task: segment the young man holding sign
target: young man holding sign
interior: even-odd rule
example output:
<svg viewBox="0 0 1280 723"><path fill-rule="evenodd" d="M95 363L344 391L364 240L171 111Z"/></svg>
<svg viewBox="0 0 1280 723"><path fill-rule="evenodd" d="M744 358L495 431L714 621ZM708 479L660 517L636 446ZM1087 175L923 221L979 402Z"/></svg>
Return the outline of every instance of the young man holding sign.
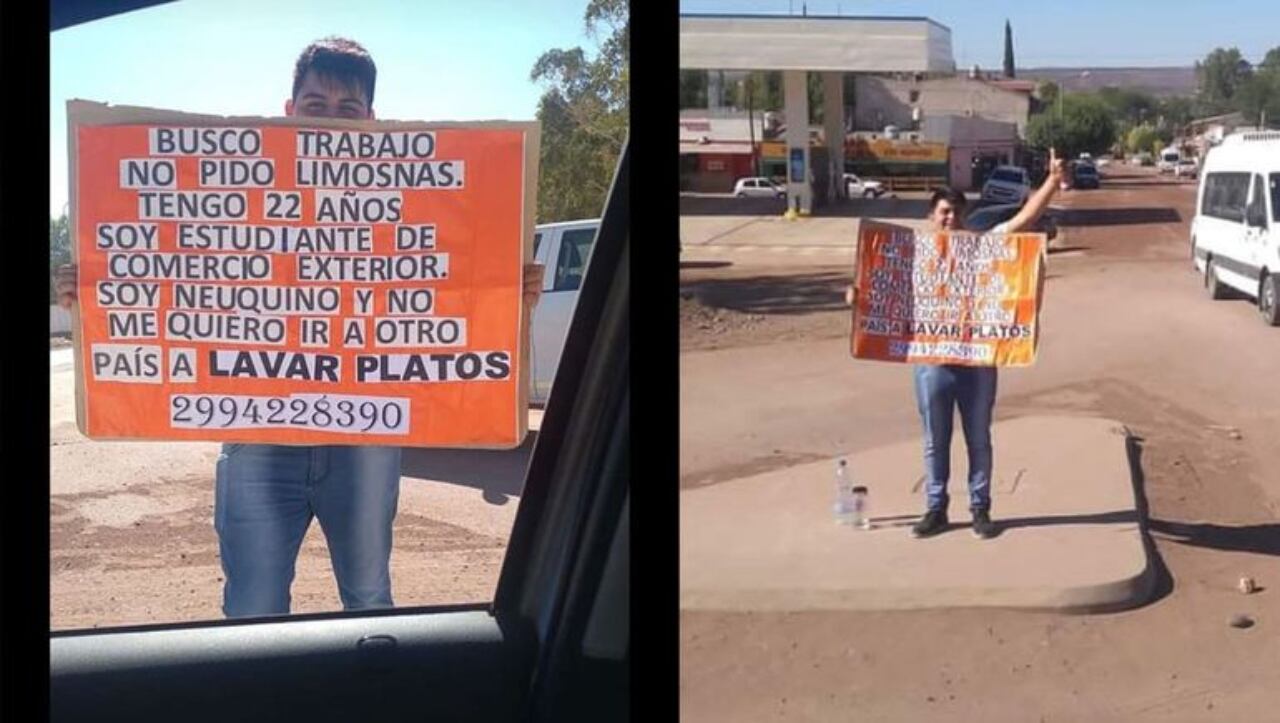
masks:
<svg viewBox="0 0 1280 723"><path fill-rule="evenodd" d="M215 522L225 577L223 611L228 617L285 614L290 610L290 589L300 546L313 517L318 519L326 537L344 610L392 607L389 563L400 482L401 448L384 446L296 446L261 444L224 444L216 469ZM291 98L285 103L286 116L374 120L372 105L377 70L367 51L354 41L328 37L306 47L296 62ZM525 322L541 291L542 266L526 265L523 286ZM58 301L67 308L76 303L76 268L68 265L57 272Z"/></svg>
<svg viewBox="0 0 1280 723"><path fill-rule="evenodd" d="M969 502L973 519L972 528L975 536L986 539L994 536L996 529L990 518L990 485L993 465L991 425L997 385L997 368L993 366L974 366L943 364L917 364L914 369L914 390L924 433L925 486L927 502L926 513L911 530L915 537L928 537L947 530L949 497L947 490L950 473L950 454L955 408L959 408L969 459ZM991 229L992 234L1015 233L1029 229L1046 209L1064 176L1063 163L1051 148L1048 175L1040 187L1012 219ZM942 188L932 195L928 226L931 232L964 231L965 195L952 189ZM856 291L851 285L845 297L853 305Z"/></svg>

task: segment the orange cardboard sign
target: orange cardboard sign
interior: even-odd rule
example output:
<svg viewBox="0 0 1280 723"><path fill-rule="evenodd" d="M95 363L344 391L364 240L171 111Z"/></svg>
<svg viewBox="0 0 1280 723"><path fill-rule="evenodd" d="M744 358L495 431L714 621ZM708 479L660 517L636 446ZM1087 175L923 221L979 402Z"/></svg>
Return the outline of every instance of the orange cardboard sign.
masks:
<svg viewBox="0 0 1280 723"><path fill-rule="evenodd" d="M858 247L852 345L853 357L883 361L974 366L1027 366L1034 363L1038 340L1038 311L1042 287L1045 238L1043 234L978 234L967 232L925 232L877 223L862 223Z"/></svg>
<svg viewBox="0 0 1280 723"><path fill-rule="evenodd" d="M526 431L527 331L522 300L523 264L531 246L538 129L533 123L427 124L291 119L217 118L71 102L71 196L79 301L76 317L77 417L81 432L94 439L165 439L279 443L509 448L520 444Z"/></svg>

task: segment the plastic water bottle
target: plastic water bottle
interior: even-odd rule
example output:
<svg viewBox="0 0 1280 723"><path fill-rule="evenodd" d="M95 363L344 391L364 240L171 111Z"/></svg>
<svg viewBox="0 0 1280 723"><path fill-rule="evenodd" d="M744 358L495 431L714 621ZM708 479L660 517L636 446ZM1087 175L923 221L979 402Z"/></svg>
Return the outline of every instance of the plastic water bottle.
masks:
<svg viewBox="0 0 1280 723"><path fill-rule="evenodd" d="M868 499L868 489L864 486L859 485L852 487L851 524L857 528L866 530L871 528L871 522L867 507Z"/></svg>
<svg viewBox="0 0 1280 723"><path fill-rule="evenodd" d="M847 461L842 459L837 462L835 477L835 487L836 494L833 509L833 515L837 524L850 525L854 524L854 497L851 479L847 467Z"/></svg>

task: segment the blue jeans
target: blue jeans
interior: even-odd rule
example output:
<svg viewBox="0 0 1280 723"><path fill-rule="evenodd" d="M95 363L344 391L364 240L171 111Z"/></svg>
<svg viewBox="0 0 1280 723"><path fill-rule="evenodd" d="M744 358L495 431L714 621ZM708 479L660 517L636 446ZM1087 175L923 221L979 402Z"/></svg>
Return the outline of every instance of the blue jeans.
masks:
<svg viewBox="0 0 1280 723"><path fill-rule="evenodd" d="M290 608L290 589L300 546L313 517L318 519L327 542L343 608L351 610L392 606L389 566L393 523L398 502L401 455L399 447L287 446L225 443L216 467L215 523L225 577L223 611L227 617L287 614Z"/></svg>
<svg viewBox="0 0 1280 723"><path fill-rule="evenodd" d="M974 367L943 365L919 365L914 368L914 385L919 412L923 423L927 505L929 510L946 510L949 503L947 488L950 475L950 456L954 411L958 405L968 452L969 468L968 486L971 510L989 510L993 457L990 431L997 384L997 369L993 367Z"/></svg>

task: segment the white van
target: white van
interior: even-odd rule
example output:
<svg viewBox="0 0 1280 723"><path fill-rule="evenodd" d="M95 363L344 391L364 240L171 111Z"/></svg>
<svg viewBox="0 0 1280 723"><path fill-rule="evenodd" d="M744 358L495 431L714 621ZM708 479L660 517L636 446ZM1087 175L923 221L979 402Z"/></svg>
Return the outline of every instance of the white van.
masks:
<svg viewBox="0 0 1280 723"><path fill-rule="evenodd" d="M1157 169L1159 173L1173 173L1181 159L1181 155L1179 149L1174 146L1170 146L1163 149L1160 153L1159 159L1157 163Z"/></svg>
<svg viewBox="0 0 1280 723"><path fill-rule="evenodd" d="M545 404L553 381L578 296L582 278L586 270L599 225L599 218L540 225L536 227L534 239L534 260L545 267L542 294L534 310L531 321L532 363L530 402L539 405Z"/></svg>
<svg viewBox="0 0 1280 723"><path fill-rule="evenodd" d="M1201 171L1196 215L1191 225L1191 248L1196 268L1203 273L1204 283L1212 299L1222 299L1230 288L1256 299L1264 320L1271 325L1280 325L1280 145L1280 131L1234 133L1208 152Z"/></svg>

